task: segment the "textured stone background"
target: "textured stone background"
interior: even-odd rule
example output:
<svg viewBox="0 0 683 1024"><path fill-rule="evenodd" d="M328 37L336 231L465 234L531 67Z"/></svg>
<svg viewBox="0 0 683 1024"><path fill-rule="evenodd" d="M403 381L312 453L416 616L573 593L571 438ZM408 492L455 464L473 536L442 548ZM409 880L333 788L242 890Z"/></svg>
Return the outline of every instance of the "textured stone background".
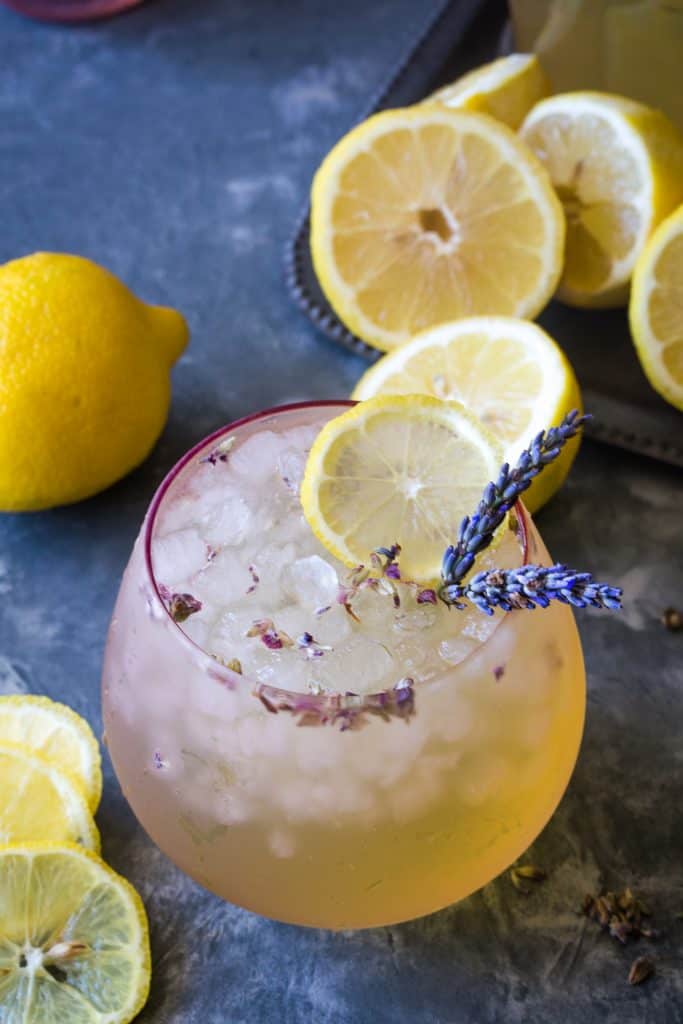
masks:
<svg viewBox="0 0 683 1024"><path fill-rule="evenodd" d="M423 22L429 7L406 0L280 3L274 0L152 0L130 15L93 27L67 29L30 23L5 10L0 11L0 260L43 248L81 252L107 265L149 301L173 304L185 312L192 328L191 347L176 369L171 421L153 455L139 471L98 499L48 514L0 518L0 692L38 692L69 701L99 729L99 674L106 627L128 551L157 482L182 452L210 430L250 410L298 398L344 396L364 365L318 336L290 303L282 279L282 251L320 157L355 118ZM529 855L549 872L550 880L525 899L503 877L458 906L406 926L355 934L317 933L265 921L215 899L180 874L148 841L124 803L108 763L100 820L106 857L140 888L150 913L155 967L151 1001L139 1020L167 1024L285 1021L289 1024L466 1024L545 1024L557 1020L630 1024L683 1023L683 907L681 776L683 769L683 636L666 633L657 617L666 604L682 604L683 537L680 472L587 442L562 497L538 517L554 556L585 566L626 588L627 607L621 616L584 614L580 619L589 675L588 724L579 764L562 806ZM624 983L629 963L647 944L625 951L573 913L584 892L600 882L635 885L646 891L667 934L657 946L659 976L637 990Z"/></svg>

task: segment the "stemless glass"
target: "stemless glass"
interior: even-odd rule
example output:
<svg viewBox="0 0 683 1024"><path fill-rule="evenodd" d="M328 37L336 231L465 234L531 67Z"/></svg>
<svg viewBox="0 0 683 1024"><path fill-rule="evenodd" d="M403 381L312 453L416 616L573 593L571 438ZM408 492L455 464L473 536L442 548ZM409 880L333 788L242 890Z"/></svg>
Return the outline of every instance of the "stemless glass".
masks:
<svg viewBox="0 0 683 1024"><path fill-rule="evenodd" d="M580 744L585 708L585 681L580 643L570 607L554 602L548 609L505 613L491 635L455 666L445 665L440 677L415 685L415 714L406 721L368 716L362 728L343 731L336 725L299 726L294 715L270 712L254 695L254 682L222 665L190 640L167 611L154 576L151 549L157 517L180 493L194 463L227 436L243 439L265 428L276 433L303 425L322 425L350 404L328 402L282 407L234 423L199 444L172 469L154 497L125 572L110 629L102 676L106 743L126 797L148 834L181 869L219 896L261 914L287 922L332 928L369 927L417 917L456 901L488 882L526 849L552 815L570 778ZM549 556L526 510L517 506L524 560L549 564ZM306 696L306 700L323 708L333 696Z"/></svg>
<svg viewBox="0 0 683 1024"><path fill-rule="evenodd" d="M20 13L40 20L62 22L74 22L94 20L111 16L140 4L144 0L0 0L6 6Z"/></svg>

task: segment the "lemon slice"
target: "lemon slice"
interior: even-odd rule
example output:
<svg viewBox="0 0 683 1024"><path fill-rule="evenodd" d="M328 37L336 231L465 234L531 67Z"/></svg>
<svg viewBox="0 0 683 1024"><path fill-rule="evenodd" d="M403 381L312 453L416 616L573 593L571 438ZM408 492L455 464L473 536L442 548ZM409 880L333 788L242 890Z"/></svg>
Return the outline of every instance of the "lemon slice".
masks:
<svg viewBox="0 0 683 1024"><path fill-rule="evenodd" d="M581 407L580 391L574 372L565 355L549 335L532 322L506 317L473 317L431 328L380 360L365 373L350 396L358 401L387 394L429 394L442 399L459 401L502 441L504 460L514 465L520 453L538 432L559 421L572 409ZM566 476L578 449L578 436L566 445L559 457L538 476L524 495L524 504L533 512L552 497Z"/></svg>
<svg viewBox="0 0 683 1024"><path fill-rule="evenodd" d="M95 813L100 801L102 786L101 759L98 744L88 723L70 708L45 697L29 695L0 696L0 741L23 744L53 763L56 767L65 769L81 783L91 811Z"/></svg>
<svg viewBox="0 0 683 1024"><path fill-rule="evenodd" d="M497 442L463 406L428 396L381 396L360 404L326 424L315 441L308 458L301 492L302 508L312 530L328 550L349 567L367 562L371 550L398 542L402 546L401 567L404 574L419 581L437 579L444 550L454 540L461 519L475 508L487 483L498 474L502 456Z"/></svg>
<svg viewBox="0 0 683 1024"><path fill-rule="evenodd" d="M150 977L150 957L148 927L143 904L134 889L95 855L72 844L36 843L0 848L0 1020L15 1024L127 1024L139 1011L147 999Z"/></svg>
<svg viewBox="0 0 683 1024"><path fill-rule="evenodd" d="M628 286L638 254L655 227L683 198L683 137L663 114L637 102L617 96L593 92L578 92L553 96L535 105L521 127L521 136L547 168L563 204L567 221L565 265L558 296L569 304L583 307L624 305L627 301Z"/></svg>
<svg viewBox="0 0 683 1024"><path fill-rule="evenodd" d="M487 113L506 124L516 131L532 107L551 92L549 82L535 54L511 54L478 67L432 94L427 102L437 102L452 107Z"/></svg>
<svg viewBox="0 0 683 1024"><path fill-rule="evenodd" d="M533 317L542 309L555 289L561 271L564 225L561 208L542 166L511 130L489 116L429 104L377 114L345 136L326 157L315 177L312 190L311 243L314 267L328 300L348 328L379 349L391 350L430 325L470 315L489 313Z"/></svg>
<svg viewBox="0 0 683 1024"><path fill-rule="evenodd" d="M634 275L629 314L632 336L644 371L653 387L668 401L683 411L683 205L661 224L639 257Z"/></svg>
<svg viewBox="0 0 683 1024"><path fill-rule="evenodd" d="M99 850L99 835L81 788L75 779L29 748L2 741L0 748L0 843L49 839L55 841L74 841L89 849Z"/></svg>

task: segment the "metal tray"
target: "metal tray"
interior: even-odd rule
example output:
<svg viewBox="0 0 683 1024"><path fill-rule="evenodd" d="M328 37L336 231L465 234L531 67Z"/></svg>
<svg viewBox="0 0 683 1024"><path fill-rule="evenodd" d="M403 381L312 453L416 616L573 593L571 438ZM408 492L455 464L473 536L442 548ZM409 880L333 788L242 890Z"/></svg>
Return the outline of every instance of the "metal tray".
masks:
<svg viewBox="0 0 683 1024"><path fill-rule="evenodd" d="M683 467L683 415L661 399L648 383L640 367L630 338L625 310L581 311L552 302L538 320L552 334L570 358L581 384L586 409L594 415L585 431L595 439ZM382 109L405 106L418 102L439 86L450 81L471 68L498 55L507 30L505 0L447 0L439 5L416 44L401 62L385 87L376 95L364 116ZM309 213L307 209L287 250L287 283L295 301L325 336L374 362L381 355L345 328L327 302L319 286L312 265L309 244Z"/></svg>

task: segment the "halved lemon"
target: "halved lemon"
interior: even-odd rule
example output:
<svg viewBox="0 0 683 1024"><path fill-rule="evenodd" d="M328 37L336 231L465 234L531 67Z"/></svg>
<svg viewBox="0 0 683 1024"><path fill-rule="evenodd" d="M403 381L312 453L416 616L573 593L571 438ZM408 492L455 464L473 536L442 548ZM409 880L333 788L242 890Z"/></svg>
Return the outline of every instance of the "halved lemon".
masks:
<svg viewBox="0 0 683 1024"><path fill-rule="evenodd" d="M641 364L652 386L668 401L683 411L683 205L661 224L646 246L637 263L633 279L629 315L632 335Z"/></svg>
<svg viewBox="0 0 683 1024"><path fill-rule="evenodd" d="M0 741L0 843L11 843L44 839L56 841L74 841L89 849L98 851L100 844L99 834L80 786L73 777L27 747Z"/></svg>
<svg viewBox="0 0 683 1024"><path fill-rule="evenodd" d="M346 135L327 156L313 180L311 218L311 246L315 270L329 302L347 327L376 348L391 350L430 325L474 314L499 314L534 317L554 292L561 270L565 227L561 208L543 166L509 128L490 117L429 103L377 114Z"/></svg>
<svg viewBox="0 0 683 1024"><path fill-rule="evenodd" d="M96 811L100 800L102 787L101 758L98 743L88 723L70 708L46 697L30 695L0 696L0 741L23 744L75 777L81 784L92 812Z"/></svg>
<svg viewBox="0 0 683 1024"><path fill-rule="evenodd" d="M430 581L438 577L443 551L456 537L461 519L475 509L486 484L498 474L502 458L499 443L463 405L426 396L382 396L359 404L326 424L314 442L307 462L301 493L304 513L314 533L331 553L348 566L366 563L372 550L398 542L402 546L401 565L403 572L415 580Z"/></svg>
<svg viewBox="0 0 683 1024"><path fill-rule="evenodd" d="M37 843L0 847L0 1020L14 1024L128 1024L146 1002L150 980L150 952L147 920L140 897L130 885L93 854L73 844Z"/></svg>
<svg viewBox="0 0 683 1024"><path fill-rule="evenodd" d="M565 261L558 297L568 304L584 307L625 305L629 283L638 256L655 227L683 200L683 137L663 113L623 97L595 92L575 92L549 97L535 106L523 123L520 135L545 165L563 203L567 221Z"/></svg>
<svg viewBox="0 0 683 1024"><path fill-rule="evenodd" d="M459 401L502 441L504 460L514 464L520 453L538 432L558 422L573 408L581 409L580 390L573 369L562 351L549 335L532 322L508 317L471 317L431 328L382 358L363 375L350 397L361 401L378 395L401 394L429 394L442 399ZM559 457L538 476L524 495L524 504L533 512L550 499L566 477L579 446L578 435L566 445Z"/></svg>
<svg viewBox="0 0 683 1024"><path fill-rule="evenodd" d="M465 74L450 84L434 92L426 101L442 103L446 106L487 113L516 131L532 107L550 93L550 84L536 55L515 53L485 64Z"/></svg>

